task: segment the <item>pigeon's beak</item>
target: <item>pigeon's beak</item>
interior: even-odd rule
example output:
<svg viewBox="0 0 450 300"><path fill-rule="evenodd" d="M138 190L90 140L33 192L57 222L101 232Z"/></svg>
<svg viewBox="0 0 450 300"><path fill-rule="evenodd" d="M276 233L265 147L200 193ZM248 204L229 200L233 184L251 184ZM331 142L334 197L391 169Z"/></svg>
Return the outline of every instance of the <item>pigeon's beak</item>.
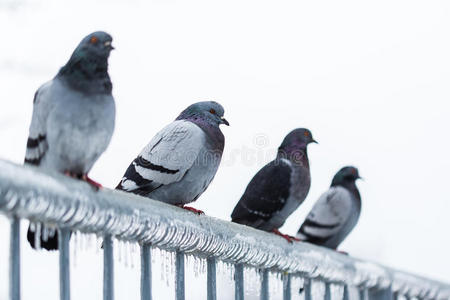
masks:
<svg viewBox="0 0 450 300"><path fill-rule="evenodd" d="M312 139L310 143L320 144L316 141L316 140Z"/></svg>
<svg viewBox="0 0 450 300"><path fill-rule="evenodd" d="M110 41L106 41L104 44L104 46L110 50L114 50L115 49L112 45L112 42Z"/></svg>
<svg viewBox="0 0 450 300"><path fill-rule="evenodd" d="M222 116L221 120L221 124L224 124L228 126L230 125L228 121L224 118Z"/></svg>
<svg viewBox="0 0 450 300"><path fill-rule="evenodd" d="M366 180L362 177L358 175L357 179L359 179L363 181L364 181Z"/></svg>

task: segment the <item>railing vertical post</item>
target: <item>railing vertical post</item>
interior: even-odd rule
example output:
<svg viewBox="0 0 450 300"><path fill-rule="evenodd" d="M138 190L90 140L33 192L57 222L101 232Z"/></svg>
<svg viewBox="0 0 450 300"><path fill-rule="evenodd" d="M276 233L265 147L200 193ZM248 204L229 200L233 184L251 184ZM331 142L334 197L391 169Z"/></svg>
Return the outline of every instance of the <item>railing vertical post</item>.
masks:
<svg viewBox="0 0 450 300"><path fill-rule="evenodd" d="M304 281L304 291L305 295L304 299L307 300L312 300L312 280L308 278L309 279L305 278Z"/></svg>
<svg viewBox="0 0 450 300"><path fill-rule="evenodd" d="M103 241L103 248L104 256L103 263L104 261L103 270L104 271L103 278L103 300L114 300L114 272L113 249L113 241L111 235L105 235Z"/></svg>
<svg viewBox="0 0 450 300"><path fill-rule="evenodd" d="M399 298L399 293L398 292L394 292L393 295L393 300L398 300Z"/></svg>
<svg viewBox="0 0 450 300"><path fill-rule="evenodd" d="M217 299L216 290L216 259L213 257L209 257L207 260L207 300L215 300Z"/></svg>
<svg viewBox="0 0 450 300"><path fill-rule="evenodd" d="M285 275L283 278L283 300L291 300L291 275L289 274L285 274Z"/></svg>
<svg viewBox="0 0 450 300"><path fill-rule="evenodd" d="M329 283L325 283L325 293L324 300L331 300L331 284Z"/></svg>
<svg viewBox="0 0 450 300"><path fill-rule="evenodd" d="M343 296L343 300L349 300L349 293L348 286L346 285L344 285Z"/></svg>
<svg viewBox="0 0 450 300"><path fill-rule="evenodd" d="M175 280L176 288L176 300L184 300L185 298L185 268L184 263L185 257L183 252L177 251L176 254L176 276Z"/></svg>
<svg viewBox="0 0 450 300"><path fill-rule="evenodd" d="M11 218L10 239L10 248L9 275L9 292L10 300L20 300L21 296L20 289L20 219L15 216Z"/></svg>
<svg viewBox="0 0 450 300"><path fill-rule="evenodd" d="M142 246L141 244L141 300L151 300L152 298L152 281L151 258L151 245L147 244L143 244Z"/></svg>
<svg viewBox="0 0 450 300"><path fill-rule="evenodd" d="M261 291L261 295L260 299L263 300L269 300L269 270L267 269L263 269L262 272Z"/></svg>
<svg viewBox="0 0 450 300"><path fill-rule="evenodd" d="M60 300L70 300L70 257L69 252L70 230L67 228L62 228L58 230L59 235L58 237L59 259L59 266L60 288Z"/></svg>
<svg viewBox="0 0 450 300"><path fill-rule="evenodd" d="M385 289L375 289L377 288L369 289L368 295L369 293L369 300L391 300L393 299L393 295L390 287L389 287Z"/></svg>
<svg viewBox="0 0 450 300"><path fill-rule="evenodd" d="M244 268L243 264L239 264L235 265L235 300L244 300Z"/></svg>

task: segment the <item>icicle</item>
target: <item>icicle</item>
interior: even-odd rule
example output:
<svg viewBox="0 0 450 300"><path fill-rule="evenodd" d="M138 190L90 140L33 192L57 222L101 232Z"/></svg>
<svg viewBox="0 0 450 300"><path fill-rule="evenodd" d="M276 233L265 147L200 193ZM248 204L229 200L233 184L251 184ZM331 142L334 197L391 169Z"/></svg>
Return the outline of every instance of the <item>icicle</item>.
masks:
<svg viewBox="0 0 450 300"><path fill-rule="evenodd" d="M121 262L122 262L122 242L121 240L117 240L118 257L118 261Z"/></svg>
<svg viewBox="0 0 450 300"><path fill-rule="evenodd" d="M30 230L30 231L34 233L36 229L36 224L34 222L30 222L29 226Z"/></svg>
<svg viewBox="0 0 450 300"><path fill-rule="evenodd" d="M41 223L39 222L37 223L36 224L36 228L35 232L34 241L35 249L37 250L41 250Z"/></svg>
<svg viewBox="0 0 450 300"><path fill-rule="evenodd" d="M48 240L49 235L48 232L48 226L44 224L41 226L43 226L42 229L42 240L45 242L49 241Z"/></svg>
<svg viewBox="0 0 450 300"><path fill-rule="evenodd" d="M71 243L72 255L72 260L71 260L74 267L78 266L77 265L77 249L79 241L79 233L80 232L76 231L72 233L72 237L70 243Z"/></svg>
<svg viewBox="0 0 450 300"><path fill-rule="evenodd" d="M134 243L130 243L130 266L133 270L134 269L135 263L134 258L135 260L135 248L136 244Z"/></svg>
<svg viewBox="0 0 450 300"><path fill-rule="evenodd" d="M48 229L48 237L51 238L55 237L56 233L56 228L52 226L51 225Z"/></svg>
<svg viewBox="0 0 450 300"><path fill-rule="evenodd" d="M96 249L95 250L96 255L99 255L100 253L101 248L103 244L103 237L99 235L94 236L96 237L95 244Z"/></svg>
<svg viewBox="0 0 450 300"><path fill-rule="evenodd" d="M124 265L127 269L129 265L129 251L128 242L124 241L123 243L124 247Z"/></svg>

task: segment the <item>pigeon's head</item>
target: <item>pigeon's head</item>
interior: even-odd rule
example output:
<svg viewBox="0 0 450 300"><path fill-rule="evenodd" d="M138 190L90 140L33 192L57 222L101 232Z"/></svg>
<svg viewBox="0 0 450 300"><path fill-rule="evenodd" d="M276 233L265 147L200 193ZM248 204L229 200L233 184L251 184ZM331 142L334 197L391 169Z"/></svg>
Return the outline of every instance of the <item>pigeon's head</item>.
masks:
<svg viewBox="0 0 450 300"><path fill-rule="evenodd" d="M357 168L352 166L346 166L344 167L338 171L334 177L331 185L334 186L339 185L343 185L347 183L354 183L357 179L361 179L359 172Z"/></svg>
<svg viewBox="0 0 450 300"><path fill-rule="evenodd" d="M288 152L302 150L306 150L307 146L311 143L317 143L312 136L312 135L311 131L305 128L299 128L291 131L284 139L282 143L279 148L279 150L287 151Z"/></svg>
<svg viewBox="0 0 450 300"><path fill-rule="evenodd" d="M90 34L85 37L80 43L72 55L76 58L81 58L88 57L95 58L93 57L102 58L108 58L110 53L114 48L112 45L112 37L107 33L102 31L98 31Z"/></svg>
<svg viewBox="0 0 450 300"><path fill-rule="evenodd" d="M191 121L195 123L206 123L211 125L218 126L222 124L229 125L228 121L224 117L224 110L222 106L218 103L214 101L206 101L202 102L198 102L193 104L188 107L178 116L176 120L187 120Z"/></svg>

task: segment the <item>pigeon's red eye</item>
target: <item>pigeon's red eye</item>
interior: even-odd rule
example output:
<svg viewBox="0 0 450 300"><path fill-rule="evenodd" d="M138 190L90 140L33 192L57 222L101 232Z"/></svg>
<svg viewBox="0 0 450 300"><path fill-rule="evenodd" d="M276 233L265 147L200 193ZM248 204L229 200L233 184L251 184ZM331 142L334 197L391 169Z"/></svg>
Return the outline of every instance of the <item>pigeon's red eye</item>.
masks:
<svg viewBox="0 0 450 300"><path fill-rule="evenodd" d="M310 136L309 132L305 131L304 134L305 137L309 137Z"/></svg>
<svg viewBox="0 0 450 300"><path fill-rule="evenodd" d="M90 43L94 44L98 42L98 38L94 36L92 38L91 36Z"/></svg>
<svg viewBox="0 0 450 300"><path fill-rule="evenodd" d="M212 114L216 114L216 111L214 109L210 109L209 113L210 112Z"/></svg>

